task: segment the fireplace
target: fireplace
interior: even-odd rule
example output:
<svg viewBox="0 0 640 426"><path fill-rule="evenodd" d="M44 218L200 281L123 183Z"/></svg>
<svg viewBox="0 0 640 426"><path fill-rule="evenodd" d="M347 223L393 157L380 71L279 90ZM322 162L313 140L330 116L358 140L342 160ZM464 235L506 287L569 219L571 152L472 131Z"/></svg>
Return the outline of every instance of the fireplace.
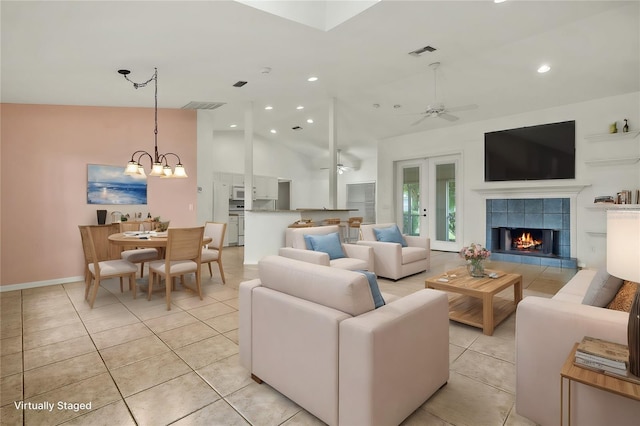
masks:
<svg viewBox="0 0 640 426"><path fill-rule="evenodd" d="M577 260L571 257L571 204L569 198L503 198L503 199L486 199L486 245L492 252L491 260L502 261L554 267L571 268L577 268Z"/></svg>
<svg viewBox="0 0 640 426"><path fill-rule="evenodd" d="M491 229L492 235L490 248L493 253L507 253L523 255L531 255L557 257L560 255L559 250L559 230L532 228L525 228L495 227Z"/></svg>

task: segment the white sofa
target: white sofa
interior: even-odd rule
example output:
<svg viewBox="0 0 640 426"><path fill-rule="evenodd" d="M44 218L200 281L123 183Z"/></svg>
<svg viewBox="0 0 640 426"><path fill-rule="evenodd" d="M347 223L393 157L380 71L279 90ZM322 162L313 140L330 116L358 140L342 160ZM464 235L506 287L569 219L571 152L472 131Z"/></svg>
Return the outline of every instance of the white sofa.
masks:
<svg viewBox="0 0 640 426"><path fill-rule="evenodd" d="M627 345L628 313L587 305L581 303L593 278L596 274L596 270L580 270L552 299L530 296L525 298L518 305L516 317L516 413L544 426L560 424L560 371L574 344L582 340L583 336L591 336ZM600 426L604 425L631 426L640 424L640 402L572 382L572 424L583 426ZM565 399L565 416L567 412L567 403Z"/></svg>
<svg viewBox="0 0 640 426"><path fill-rule="evenodd" d="M374 258L373 249L369 247L345 243L341 244L345 257L336 259L331 259L327 253L307 249L307 245L304 236L307 235L325 235L333 233L341 234L339 225L331 225L327 226L300 228L287 228L285 235L285 243L286 247L279 249L278 255L315 264L334 267L351 270L365 270L374 272Z"/></svg>
<svg viewBox="0 0 640 426"><path fill-rule="evenodd" d="M375 224L361 225L361 240L356 243L359 245L373 247L375 272L379 276L395 280L430 269L430 239L426 237L403 235L408 247L402 247L401 244L395 243L377 241L374 229L381 228L387 228L396 225L395 223L383 223Z"/></svg>
<svg viewBox="0 0 640 426"><path fill-rule="evenodd" d="M249 370L254 378L262 380L329 425L359 426L374 425L398 425L449 380L448 354L449 338L448 303L446 293L433 290L422 290L402 298L385 295L386 305L375 310L368 279L361 273L312 264L277 256L268 256L259 262L259 279L240 283L240 320L239 339L241 364Z"/></svg>

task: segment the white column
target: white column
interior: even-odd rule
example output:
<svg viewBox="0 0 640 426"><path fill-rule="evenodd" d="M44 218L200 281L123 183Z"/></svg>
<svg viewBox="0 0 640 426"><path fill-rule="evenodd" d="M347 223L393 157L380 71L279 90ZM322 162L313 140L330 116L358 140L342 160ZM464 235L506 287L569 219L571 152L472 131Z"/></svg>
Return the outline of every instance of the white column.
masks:
<svg viewBox="0 0 640 426"><path fill-rule="evenodd" d="M329 106L329 155L330 159L329 168L329 198L330 208L335 209L337 208L337 158L336 154L337 150L337 124L336 101L335 97L332 97Z"/></svg>
<svg viewBox="0 0 640 426"><path fill-rule="evenodd" d="M253 136L254 132L253 127L253 102L248 102L245 107L244 120L244 153L245 157L244 166L244 174L245 198L244 202L245 210L251 210L253 202Z"/></svg>

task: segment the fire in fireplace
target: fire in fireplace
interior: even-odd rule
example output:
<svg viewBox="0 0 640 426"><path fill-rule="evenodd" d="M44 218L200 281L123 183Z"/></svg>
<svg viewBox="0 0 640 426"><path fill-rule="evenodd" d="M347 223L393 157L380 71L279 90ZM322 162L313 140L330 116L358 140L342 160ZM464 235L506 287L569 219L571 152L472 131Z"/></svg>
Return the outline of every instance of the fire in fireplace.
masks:
<svg viewBox="0 0 640 426"><path fill-rule="evenodd" d="M515 250L541 250L543 245L543 240L535 238L531 236L531 232L522 232L521 236L514 236L512 232L512 241L511 248Z"/></svg>
<svg viewBox="0 0 640 426"><path fill-rule="evenodd" d="M544 256L559 256L559 244L558 231L551 229L519 228L499 227L497 228L492 228L492 246L491 250L494 252Z"/></svg>

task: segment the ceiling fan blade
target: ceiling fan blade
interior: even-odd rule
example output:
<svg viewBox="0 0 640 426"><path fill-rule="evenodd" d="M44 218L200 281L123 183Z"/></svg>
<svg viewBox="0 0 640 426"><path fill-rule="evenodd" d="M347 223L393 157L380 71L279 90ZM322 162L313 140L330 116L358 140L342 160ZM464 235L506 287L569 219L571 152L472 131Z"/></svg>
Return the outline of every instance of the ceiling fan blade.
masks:
<svg viewBox="0 0 640 426"><path fill-rule="evenodd" d="M427 118L430 116L428 115L424 115L423 117L411 124L411 126L414 126L419 124Z"/></svg>
<svg viewBox="0 0 640 426"><path fill-rule="evenodd" d="M471 110L479 108L478 107L478 105L474 104L470 104L468 105L460 106L451 108L447 108L447 112L454 112Z"/></svg>
<svg viewBox="0 0 640 426"><path fill-rule="evenodd" d="M439 116L437 117L442 118L449 121L456 121L460 118L459 117L446 113L441 113L437 115Z"/></svg>

